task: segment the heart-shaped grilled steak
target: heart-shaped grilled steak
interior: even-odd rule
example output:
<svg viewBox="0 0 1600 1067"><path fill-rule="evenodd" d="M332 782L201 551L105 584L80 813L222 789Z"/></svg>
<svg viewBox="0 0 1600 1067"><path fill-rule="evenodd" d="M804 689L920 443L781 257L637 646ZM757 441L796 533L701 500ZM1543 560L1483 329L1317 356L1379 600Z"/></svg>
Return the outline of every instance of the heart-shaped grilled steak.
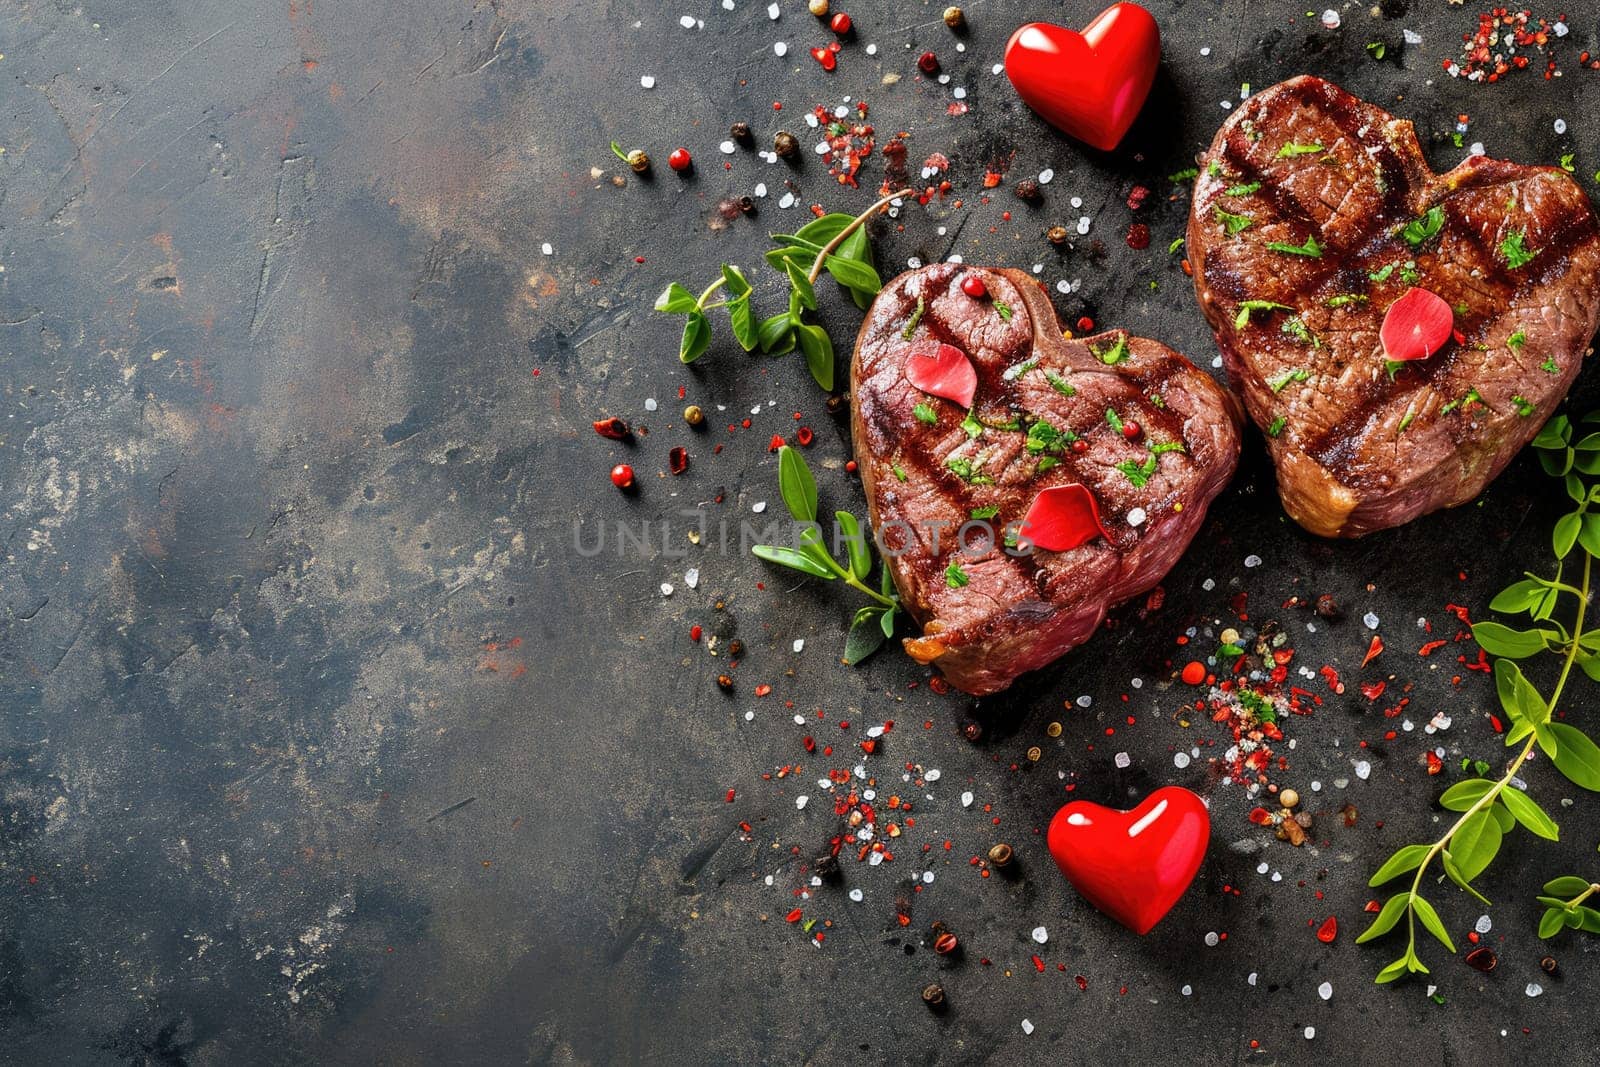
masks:
<svg viewBox="0 0 1600 1067"><path fill-rule="evenodd" d="M1584 191L1562 170L1473 157L1444 175L1429 170L1411 125L1319 78L1297 77L1252 96L1222 127L1200 164L1187 238L1199 301L1222 350L1230 379L1268 439L1286 511L1307 530L1326 536L1357 536L1473 499L1537 432L1572 384L1600 316L1600 235Z"/></svg>
<svg viewBox="0 0 1600 1067"><path fill-rule="evenodd" d="M1231 396L1184 358L1157 342L1115 333L1067 341L1047 295L1036 281L1020 271L947 263L903 274L884 287L872 306L858 336L853 365L854 439L873 524L904 605L924 631L903 643L913 659L938 666L950 683L977 696L996 692L1089 638L1111 605L1149 590L1169 571L1201 525L1207 506L1233 475L1239 451L1239 416ZM947 348L969 359L977 379L970 410L958 401L970 385Z"/></svg>

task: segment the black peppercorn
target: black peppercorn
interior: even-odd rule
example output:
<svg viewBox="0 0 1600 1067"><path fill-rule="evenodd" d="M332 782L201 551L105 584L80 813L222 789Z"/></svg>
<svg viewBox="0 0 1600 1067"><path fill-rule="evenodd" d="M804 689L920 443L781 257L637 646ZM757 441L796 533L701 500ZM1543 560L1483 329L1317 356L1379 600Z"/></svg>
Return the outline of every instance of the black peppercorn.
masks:
<svg viewBox="0 0 1600 1067"><path fill-rule="evenodd" d="M742 143L748 143L752 137L750 125L747 122L739 121L733 123L730 129L730 135L733 140Z"/></svg>
<svg viewBox="0 0 1600 1067"><path fill-rule="evenodd" d="M774 138L774 148L778 156L787 159L793 159L798 155L800 148L798 139L786 131L779 131Z"/></svg>
<svg viewBox="0 0 1600 1067"><path fill-rule="evenodd" d="M930 1009L937 1010L943 1007L945 1003L945 992L939 984L933 983L925 987L922 991L922 1000Z"/></svg>
<svg viewBox="0 0 1600 1067"><path fill-rule="evenodd" d="M981 739L983 732L983 727L977 720L969 720L963 725L962 730L964 737L970 742L975 743Z"/></svg>
<svg viewBox="0 0 1600 1067"><path fill-rule="evenodd" d="M1324 619L1331 620L1338 619L1342 614L1340 607L1330 594L1324 593L1317 597L1314 608L1316 615Z"/></svg>
<svg viewBox="0 0 1600 1067"><path fill-rule="evenodd" d="M817 877L827 880L837 876L840 872L840 867L837 857L828 852L817 857L813 862L813 870Z"/></svg>
<svg viewBox="0 0 1600 1067"><path fill-rule="evenodd" d="M1559 969L1557 961L1552 956L1546 956L1541 959L1539 963L1540 968L1546 973L1551 975L1555 975Z"/></svg>
<svg viewBox="0 0 1600 1067"><path fill-rule="evenodd" d="M1040 194L1040 183L1035 179L1030 178L1019 181L1013 189L1017 197L1024 200L1035 200Z"/></svg>
<svg viewBox="0 0 1600 1067"><path fill-rule="evenodd" d="M739 210L746 215L753 215L756 211L756 205L754 200L750 195L740 196L738 203Z"/></svg>
<svg viewBox="0 0 1600 1067"><path fill-rule="evenodd" d="M730 657L736 659L743 655L745 648L744 643L739 639L735 638L728 643L728 652Z"/></svg>
<svg viewBox="0 0 1600 1067"><path fill-rule="evenodd" d="M842 393L831 393L825 403L825 409L829 415L839 415L848 409L848 397Z"/></svg>

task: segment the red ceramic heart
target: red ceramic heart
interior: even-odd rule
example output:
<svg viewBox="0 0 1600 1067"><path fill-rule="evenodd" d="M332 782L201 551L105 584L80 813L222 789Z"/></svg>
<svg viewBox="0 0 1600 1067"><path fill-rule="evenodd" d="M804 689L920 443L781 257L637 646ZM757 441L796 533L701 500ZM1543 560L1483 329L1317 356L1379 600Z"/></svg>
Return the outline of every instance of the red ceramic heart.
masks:
<svg viewBox="0 0 1600 1067"><path fill-rule="evenodd" d="M1132 124L1150 91L1160 56L1160 33L1154 18L1138 4L1123 2L1104 10L1080 33L1046 23L1031 23L1019 28L1008 43L1004 61L1007 75L1024 102L1060 130L1106 152L1115 148Z"/></svg>
<svg viewBox="0 0 1600 1067"><path fill-rule="evenodd" d="M1209 837L1209 816L1203 801L1189 790L1171 785L1157 790L1131 811L1118 811L1080 800L1064 805L1053 818L1046 837L1049 849L1066 878L1087 901L1137 934L1147 933L1174 905L1194 878L1206 851Z"/></svg>

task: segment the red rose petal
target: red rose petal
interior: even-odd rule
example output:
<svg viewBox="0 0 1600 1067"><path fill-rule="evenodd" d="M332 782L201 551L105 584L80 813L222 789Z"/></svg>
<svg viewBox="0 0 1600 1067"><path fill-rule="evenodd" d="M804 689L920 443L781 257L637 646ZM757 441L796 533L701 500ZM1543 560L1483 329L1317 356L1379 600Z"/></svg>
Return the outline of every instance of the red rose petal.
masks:
<svg viewBox="0 0 1600 1067"><path fill-rule="evenodd" d="M1048 551L1065 551L1078 547L1099 536L1110 538L1101 523L1096 499L1086 487L1078 482L1046 489L1037 494L1021 524L1019 537L1031 543L1034 547Z"/></svg>
<svg viewBox="0 0 1600 1067"><path fill-rule="evenodd" d="M1453 311L1447 302L1428 290L1413 286L1388 307L1380 332L1380 336L1386 359L1393 361L1408 361L1426 358L1441 348L1452 336L1454 321Z"/></svg>
<svg viewBox="0 0 1600 1067"><path fill-rule="evenodd" d="M952 401L965 409L971 408L977 384L976 371L967 355L956 347L942 343L924 342L913 348L906 361L904 374L913 386L926 393Z"/></svg>

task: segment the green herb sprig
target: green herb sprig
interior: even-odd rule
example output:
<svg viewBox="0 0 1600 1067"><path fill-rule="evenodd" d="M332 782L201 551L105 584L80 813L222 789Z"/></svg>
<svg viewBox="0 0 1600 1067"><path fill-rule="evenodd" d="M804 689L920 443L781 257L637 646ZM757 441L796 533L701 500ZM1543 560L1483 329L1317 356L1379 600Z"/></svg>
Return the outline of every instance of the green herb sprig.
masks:
<svg viewBox="0 0 1600 1067"><path fill-rule="evenodd" d="M1600 933L1600 911L1584 905L1584 901L1600 890L1600 884L1575 876L1561 876L1544 884L1544 894L1536 898L1546 909L1540 920L1538 932L1541 939L1549 939L1562 930L1570 928L1593 934Z"/></svg>
<svg viewBox="0 0 1600 1067"><path fill-rule="evenodd" d="M1520 748L1499 779L1469 778L1450 786L1438 799L1442 807L1461 814L1445 833L1433 842L1406 845L1395 852L1368 881L1374 888L1410 872L1410 888L1389 897L1358 943L1386 936L1406 917L1407 946L1402 955L1377 973L1376 982L1385 984L1409 973L1430 973L1417 954L1417 922L1453 953L1456 949L1438 912L1422 894L1424 877L1436 858L1450 881L1485 904L1489 902L1471 883L1486 869L1499 851L1504 836L1520 825L1541 838L1558 840L1559 827L1531 796L1511 784L1537 746L1559 772L1581 788L1600 793L1600 747L1576 726L1552 720L1575 666L1592 680L1600 681L1600 626L1586 629L1595 558L1600 555L1600 508L1600 481L1600 432L1590 432L1574 442L1575 427L1565 415L1552 419L1533 442L1545 472L1561 480L1575 508L1557 520L1551 539L1557 566L1553 579L1530 573L1492 598L1491 612L1528 615L1536 625L1522 631L1492 620L1472 624L1474 640L1495 659L1492 669L1499 701L1508 721L1505 745ZM1600 913L1591 921L1581 901L1597 888L1583 882L1571 891L1577 899L1560 900L1560 890L1540 899L1548 908L1540 929L1544 936L1570 923L1594 922L1600 932ZM1518 662L1545 653L1559 657L1559 674L1547 698L1524 673ZM1575 585L1564 577L1574 548L1582 549L1581 576ZM1600 423L1600 411L1584 416L1582 424ZM1563 610L1570 615L1570 628L1554 618Z"/></svg>
<svg viewBox="0 0 1600 1067"><path fill-rule="evenodd" d="M894 632L896 615L900 606L887 565L881 565L879 586L876 590L866 583L872 569L871 535L852 512L839 509L834 516L846 543L847 563L841 564L824 545L822 529L817 523L819 502L816 481L801 453L785 445L778 452L780 494L791 516L802 525L798 548L778 545L753 545L754 556L827 581L839 579L874 601L856 611L848 632L842 659L848 665L857 664L875 652Z"/></svg>
<svg viewBox="0 0 1600 1067"><path fill-rule="evenodd" d="M759 323L758 333L761 349L768 354L781 354L800 348L813 379L826 391L834 389L835 353L825 329L804 319L804 312L818 308L815 284L824 270L847 290L858 307L865 310L883 285L875 269L864 224L886 205L911 195L904 190L885 195L855 218L841 213L824 214L791 234L770 234L777 246L764 254L768 264L786 276L791 288L788 309Z"/></svg>
<svg viewBox="0 0 1600 1067"><path fill-rule="evenodd" d="M727 308L733 333L743 349L748 352L756 347L758 338L751 298L752 290L742 271L736 266L725 264L721 266L721 275L696 296L678 282L672 282L655 300L654 311L685 316L679 355L683 363L692 363L703 355L709 346L712 334L708 311L721 307ZM729 295L721 300L713 302L713 297L725 287Z"/></svg>

